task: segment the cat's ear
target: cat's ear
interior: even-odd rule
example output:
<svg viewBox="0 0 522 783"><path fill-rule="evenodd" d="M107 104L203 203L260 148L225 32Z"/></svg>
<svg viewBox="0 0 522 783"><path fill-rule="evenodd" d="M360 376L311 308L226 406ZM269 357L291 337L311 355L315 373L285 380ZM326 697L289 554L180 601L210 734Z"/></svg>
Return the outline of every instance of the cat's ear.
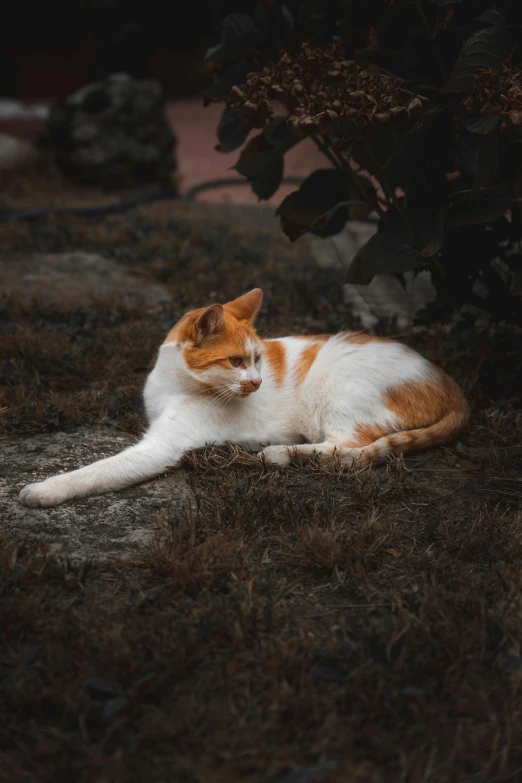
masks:
<svg viewBox="0 0 522 783"><path fill-rule="evenodd" d="M260 288L256 288L244 295L226 304L225 307L230 314L238 320L249 323L253 322L262 302L263 297L263 293Z"/></svg>
<svg viewBox="0 0 522 783"><path fill-rule="evenodd" d="M192 338L195 343L199 343L206 338L214 336L221 332L225 328L224 311L223 306L219 304L214 304L205 310L199 317L194 324L192 330Z"/></svg>

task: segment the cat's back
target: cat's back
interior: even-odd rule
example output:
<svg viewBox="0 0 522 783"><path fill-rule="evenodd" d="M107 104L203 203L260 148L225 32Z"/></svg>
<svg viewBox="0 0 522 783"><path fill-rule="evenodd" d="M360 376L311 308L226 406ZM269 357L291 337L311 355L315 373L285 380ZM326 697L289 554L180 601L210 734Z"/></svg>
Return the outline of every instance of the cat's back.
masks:
<svg viewBox="0 0 522 783"><path fill-rule="evenodd" d="M383 433L412 430L429 426L440 421L446 422L441 430L434 433L436 443L446 442L447 438L462 430L469 418L469 409L461 389L444 371L407 346L392 339L380 338L358 332L345 332L334 335L314 335L304 338L292 337L280 339L278 351L285 355L286 381L282 386L288 393L282 397L292 402L287 408L295 430L309 443L321 443L325 437L342 437L351 442L359 425L378 424Z"/></svg>
<svg viewBox="0 0 522 783"><path fill-rule="evenodd" d="M412 349L396 341L359 332L343 332L332 335L323 334L300 336L291 336L265 341L268 362L277 374L281 385L285 382L296 389L309 389L314 383L332 382L336 379L355 383L360 387L366 380L373 386L390 385L406 380L429 376L434 370L433 365Z"/></svg>
<svg viewBox="0 0 522 783"><path fill-rule="evenodd" d="M324 343L324 348L318 357L319 361L317 367L318 372L326 372L330 366L335 372L352 378L365 379L374 382L380 381L388 386L407 379L415 379L432 374L434 366L418 353L404 344L392 339L367 334L363 332L343 332L332 336Z"/></svg>

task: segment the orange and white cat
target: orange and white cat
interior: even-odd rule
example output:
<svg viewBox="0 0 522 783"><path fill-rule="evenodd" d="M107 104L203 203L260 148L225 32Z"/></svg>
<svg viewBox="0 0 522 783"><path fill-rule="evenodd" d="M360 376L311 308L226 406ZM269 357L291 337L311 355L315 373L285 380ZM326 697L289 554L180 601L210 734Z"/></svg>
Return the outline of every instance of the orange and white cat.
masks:
<svg viewBox="0 0 522 783"><path fill-rule="evenodd" d="M69 499L116 490L150 479L179 464L187 450L228 442L254 447L267 462L287 466L293 453L306 457L315 454L338 455L343 463L380 463L392 454L409 453L450 442L466 427L469 417L468 405L459 387L447 374L409 348L394 341L351 332L336 334L261 340L252 325L262 300L262 290L256 289L233 301L189 312L172 329L160 348L157 361L147 380L143 394L150 426L141 441L115 456L25 487L19 497L29 507L51 507Z"/></svg>

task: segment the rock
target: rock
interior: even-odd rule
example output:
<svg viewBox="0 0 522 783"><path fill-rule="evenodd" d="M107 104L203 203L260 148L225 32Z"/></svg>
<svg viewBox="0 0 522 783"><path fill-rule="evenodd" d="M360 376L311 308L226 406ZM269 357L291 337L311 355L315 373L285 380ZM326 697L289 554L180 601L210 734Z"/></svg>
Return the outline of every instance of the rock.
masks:
<svg viewBox="0 0 522 783"><path fill-rule="evenodd" d="M117 453L135 442L131 436L102 429L82 428L71 434L59 433L41 435L25 439L3 442L0 454L0 502L2 509L0 520L2 535L15 540L48 546L52 552L75 561L90 559L100 561L115 557L122 559L132 558L153 542L156 534L154 515L174 515L182 513L192 504L192 495L182 471L173 471L154 480L124 490L72 501L50 509L30 509L21 505L18 499L19 491L28 483L42 480L57 473L72 470L94 461Z"/></svg>
<svg viewBox="0 0 522 783"><path fill-rule="evenodd" d="M40 304L55 303L63 310L90 306L106 298L115 303L127 302L141 304L152 308L157 307L171 298L169 292L159 284L146 281L132 274L115 262L95 254L80 252L69 252L58 254L48 254L24 256L13 255L0 259L0 278L2 282L2 292L13 297L19 303L29 303L36 298Z"/></svg>
<svg viewBox="0 0 522 783"><path fill-rule="evenodd" d="M175 146L176 140L166 118L163 91L159 82L151 80L135 80L126 74L113 74L106 80L88 84L54 106L38 140L39 147L50 151L61 170L72 180L81 184L113 188L132 187L155 181L170 185L170 177L176 166Z"/></svg>
<svg viewBox="0 0 522 783"><path fill-rule="evenodd" d="M319 265L323 267L344 267L347 271L356 253L371 237L376 232L377 224L358 221L349 221L343 230L338 234L326 239L309 234L308 241L313 255Z"/></svg>
<svg viewBox="0 0 522 783"><path fill-rule="evenodd" d="M27 119L46 119L49 115L49 107L43 104L28 104L17 100L0 98L0 120Z"/></svg>
<svg viewBox="0 0 522 783"><path fill-rule="evenodd" d="M12 135L0 133L0 171L12 170L28 163L33 157L33 153L32 146L26 142L19 139Z"/></svg>
<svg viewBox="0 0 522 783"><path fill-rule="evenodd" d="M365 329L373 329L382 322L394 322L396 330L401 331L412 327L415 318L436 296L429 272L424 271L419 273L407 272L404 276L405 288L394 275L379 275L368 285L344 284L343 289L343 297L352 317L357 318ZM377 224L349 221L343 231L327 240L311 236L309 240L312 256L319 265L325 267L336 267L343 266L347 271L356 254L377 230Z"/></svg>
<svg viewBox="0 0 522 783"><path fill-rule="evenodd" d="M431 274L427 271L422 271L418 273L410 272L404 273L404 287L395 275L378 275L367 285L344 284L343 289L344 301L350 308L351 313L359 318L365 329L373 329L382 322L394 323L396 331L404 331L411 328L420 312L428 305L436 300L436 292L431 280Z"/></svg>

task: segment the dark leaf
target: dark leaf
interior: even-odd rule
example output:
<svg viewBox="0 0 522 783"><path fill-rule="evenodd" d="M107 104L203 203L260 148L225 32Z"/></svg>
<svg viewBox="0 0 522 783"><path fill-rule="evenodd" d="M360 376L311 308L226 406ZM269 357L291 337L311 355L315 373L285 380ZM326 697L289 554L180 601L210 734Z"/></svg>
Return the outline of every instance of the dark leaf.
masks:
<svg viewBox="0 0 522 783"><path fill-rule="evenodd" d="M286 197L275 213L280 216L282 229L292 242L308 231L324 236L328 236L339 232L351 215L351 208L358 207L368 210L368 204L360 199L359 192L346 172L334 169L324 169L313 172L302 184L299 189ZM337 221L331 220L341 208L342 214Z"/></svg>
<svg viewBox="0 0 522 783"><path fill-rule="evenodd" d="M503 62L510 57L514 47L512 37L505 23L499 15L499 21L491 26L482 29L472 35L466 40L447 83L444 88L445 93L465 93L473 91L478 69L490 68L497 71Z"/></svg>
<svg viewBox="0 0 522 783"><path fill-rule="evenodd" d="M499 164L499 137L500 131L494 132L479 136L478 141L478 153L477 172L473 184L474 188L481 188L493 184L497 176Z"/></svg>
<svg viewBox="0 0 522 783"><path fill-rule="evenodd" d="M429 198L429 190L420 186L415 186L408 189L405 199L398 201L401 206L401 213L394 209L389 210L386 223L383 222L382 227L384 231L407 237L410 245L418 250L422 258L428 258L439 252L442 248L444 236L444 210L442 206L437 209L437 201ZM434 206L431 205L430 201L434 201Z"/></svg>
<svg viewBox="0 0 522 783"><path fill-rule="evenodd" d="M397 274L412 270L421 263L418 252L412 247L410 234L406 232L394 232L380 231L373 236L366 243L356 254L349 268L346 283L368 285L377 274Z"/></svg>
<svg viewBox="0 0 522 783"><path fill-rule="evenodd" d="M512 253L507 260L508 265L513 275L514 280L513 287L513 296L522 296L522 254L516 253Z"/></svg>
<svg viewBox="0 0 522 783"><path fill-rule="evenodd" d="M277 156L271 163L264 172L252 180L252 189L256 196L261 200L268 200L278 189L282 180L284 171L284 160L282 156Z"/></svg>
<svg viewBox="0 0 522 783"><path fill-rule="evenodd" d="M351 201L353 202L347 202L332 211L331 215L326 216L324 220L319 221L314 227L310 229L311 233L322 238L327 238L340 233L345 226L348 220L361 218L367 216L372 209L364 202ZM354 212L360 212L365 214L358 215L354 215Z"/></svg>
<svg viewBox="0 0 522 783"><path fill-rule="evenodd" d="M357 124L353 119L347 118L343 118L333 122L332 124L328 126L327 137L334 143L341 141L345 144L348 144L352 142L360 132Z"/></svg>
<svg viewBox="0 0 522 783"><path fill-rule="evenodd" d="M461 123L466 129L475 134L488 134L500 127L500 117L495 116L482 115L478 117L461 117Z"/></svg>
<svg viewBox="0 0 522 783"><path fill-rule="evenodd" d="M424 112L416 121L412 128L405 134L410 138L414 138L416 139L424 137L426 132L431 129L437 121L441 119L442 115L441 109L434 105L433 107ZM435 127L435 132L438 132L438 126Z"/></svg>
<svg viewBox="0 0 522 783"><path fill-rule="evenodd" d="M395 167L395 163L401 143L401 134L397 133L390 125L384 125L376 128L354 143L351 149L351 154L355 161L362 169L371 173L385 186L392 188L405 184L406 180L410 175L408 160L405 166Z"/></svg>
<svg viewBox="0 0 522 783"><path fill-rule="evenodd" d="M408 186L404 200L404 207L408 213L413 212L416 218L420 215L421 217L428 216L432 213L436 212L438 204L443 202L447 197L447 183L441 183L440 175L419 171L417 179Z"/></svg>
<svg viewBox="0 0 522 783"><path fill-rule="evenodd" d="M478 163L478 151L477 144L468 144L466 145L459 145L455 151L455 165L456 169L459 173L458 177L455 181L453 186L455 190L466 189L476 176Z"/></svg>
<svg viewBox="0 0 522 783"><path fill-rule="evenodd" d="M206 62L221 63L226 63L252 54L257 51L260 40L259 31L255 28L253 19L245 14L237 12L229 15L223 20L221 38L219 44L207 51L205 58Z"/></svg>
<svg viewBox="0 0 522 783"><path fill-rule="evenodd" d="M238 110L226 105L218 127L217 135L220 143L216 146L216 150L225 153L231 152L240 147L245 140L250 130L243 121L241 114Z"/></svg>
<svg viewBox="0 0 522 783"><path fill-rule="evenodd" d="M442 206L438 213L434 218L426 213L420 214L416 220L414 215L412 215L413 222L417 230L420 241L423 247L420 255L424 258L432 257L441 250L443 244L444 234L444 210Z"/></svg>
<svg viewBox="0 0 522 783"><path fill-rule="evenodd" d="M420 165L425 166L429 156L430 161L445 154L445 150L441 150L441 146L447 143L445 138L449 135L445 123L445 116L437 107L426 112L408 132L399 132L389 125L382 125L365 134L364 138L357 138L351 148L351 155L360 167L374 175L383 186L385 191L407 186L416 176Z"/></svg>
<svg viewBox="0 0 522 783"><path fill-rule="evenodd" d="M277 117L264 127L263 132L265 139L274 147L281 151L285 151L295 144L296 139L292 130L291 126L287 123L285 119L281 117Z"/></svg>
<svg viewBox="0 0 522 783"><path fill-rule="evenodd" d="M512 206L513 198L504 186L491 186L461 191L454 193L446 212L446 219L449 225L453 226L476 225L490 222L502 216Z"/></svg>
<svg viewBox="0 0 522 783"><path fill-rule="evenodd" d="M443 244L444 212L442 208L437 211L433 208L412 206L405 200L400 200L401 210L390 209L385 220L380 221L379 230L356 254L349 268L347 283L368 284L377 274L389 274L398 275L425 265L424 258L429 258L440 251Z"/></svg>
<svg viewBox="0 0 522 783"><path fill-rule="evenodd" d="M247 63L240 61L227 70L212 84L202 90L201 95L204 101L205 105L213 101L223 101L227 99L233 86L242 84L245 80L248 73L254 70L254 66L251 62Z"/></svg>
<svg viewBox="0 0 522 783"><path fill-rule="evenodd" d="M244 148L235 167L238 172L250 180L254 193L261 199L267 200L276 192L282 179L284 166L283 159L284 154L300 140L293 132L291 126L282 118L276 118L264 128L262 132L251 139Z"/></svg>
<svg viewBox="0 0 522 783"><path fill-rule="evenodd" d="M488 8L484 11L477 17L477 21L482 23L483 22L492 26L499 25L505 25L505 18L500 10L494 6Z"/></svg>

